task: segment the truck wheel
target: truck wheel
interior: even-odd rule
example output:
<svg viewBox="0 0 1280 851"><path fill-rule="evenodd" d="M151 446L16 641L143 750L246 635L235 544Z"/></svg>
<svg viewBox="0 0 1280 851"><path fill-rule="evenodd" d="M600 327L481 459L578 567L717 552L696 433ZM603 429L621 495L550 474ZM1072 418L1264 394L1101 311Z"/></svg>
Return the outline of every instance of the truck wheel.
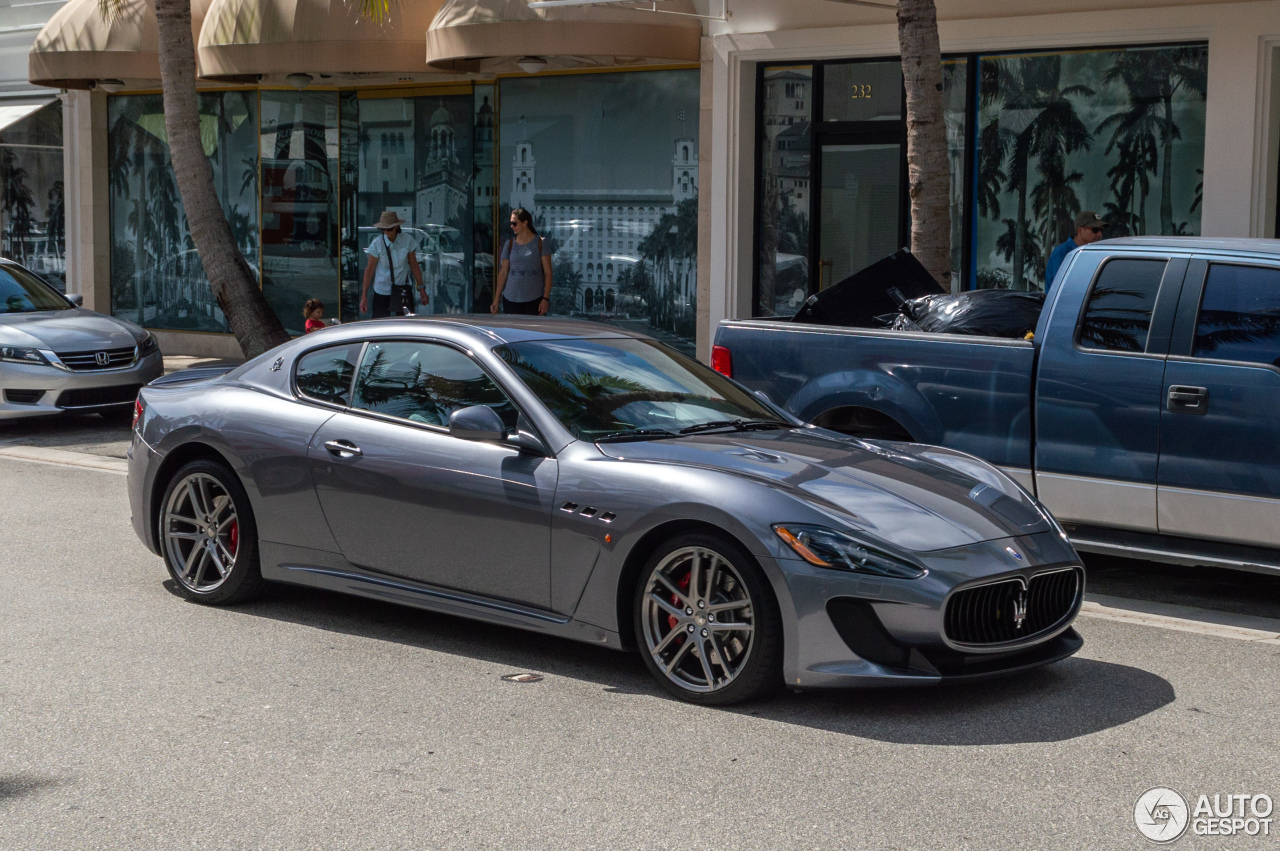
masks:
<svg viewBox="0 0 1280 851"><path fill-rule="evenodd" d="M651 555L638 580L633 607L635 631L645 663L662 686L681 699L704 705L727 705L760 697L781 685L782 629L776 601L761 568L741 547L725 536L693 531L673 538Z"/></svg>

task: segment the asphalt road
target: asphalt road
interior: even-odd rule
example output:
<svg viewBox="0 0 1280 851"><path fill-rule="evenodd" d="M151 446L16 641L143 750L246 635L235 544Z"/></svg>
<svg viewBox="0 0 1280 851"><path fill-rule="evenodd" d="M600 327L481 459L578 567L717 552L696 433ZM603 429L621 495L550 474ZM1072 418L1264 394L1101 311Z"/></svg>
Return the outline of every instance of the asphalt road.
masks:
<svg viewBox="0 0 1280 851"><path fill-rule="evenodd" d="M136 541L129 525L123 475L0 457L0 849L69 849L798 848L1146 848L1131 815L1137 796L1154 785L1169 785L1185 794L1265 792L1280 800L1280 736L1275 719L1280 646L1082 617L1085 650L1062 664L998 683L905 691L793 694L732 710L701 709L669 699L651 682L639 659L603 649L322 592L278 587L265 601L229 610L186 604L171 591L162 564ZM1187 836L1180 848L1267 848L1280 840ZM542 682L517 685L499 677L520 670L545 674ZM1234 579L1242 597L1253 587L1247 577Z"/></svg>

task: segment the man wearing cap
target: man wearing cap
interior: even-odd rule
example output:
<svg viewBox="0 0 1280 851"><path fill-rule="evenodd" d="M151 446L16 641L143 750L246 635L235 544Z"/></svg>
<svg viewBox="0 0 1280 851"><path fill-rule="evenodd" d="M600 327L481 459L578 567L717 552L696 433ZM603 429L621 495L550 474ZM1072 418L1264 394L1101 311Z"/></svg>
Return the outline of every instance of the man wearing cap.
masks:
<svg viewBox="0 0 1280 851"><path fill-rule="evenodd" d="M369 289L373 287L372 318L402 315L413 310L413 299L409 279L411 273L416 284L420 301L425 306L429 301L416 255L416 242L411 236L401 236L401 226L405 223L395 212L388 210L383 212L376 226L380 232L368 248L369 260L364 275L360 307L361 313L369 312Z"/></svg>
<svg viewBox="0 0 1280 851"><path fill-rule="evenodd" d="M1101 240L1106 222L1093 211L1082 211L1074 217L1075 235L1058 245L1052 252L1048 261L1044 281L1047 294L1061 266L1069 254L1077 248Z"/></svg>

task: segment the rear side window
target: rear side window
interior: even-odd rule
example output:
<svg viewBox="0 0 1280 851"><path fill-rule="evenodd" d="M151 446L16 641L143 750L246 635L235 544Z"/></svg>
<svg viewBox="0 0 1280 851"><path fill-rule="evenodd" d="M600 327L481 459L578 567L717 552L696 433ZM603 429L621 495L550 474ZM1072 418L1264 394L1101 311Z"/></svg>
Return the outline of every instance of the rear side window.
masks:
<svg viewBox="0 0 1280 851"><path fill-rule="evenodd" d="M477 405L492 407L509 429L516 426L518 412L503 392L475 361L455 349L440 344L411 342L370 343L362 362L352 407L429 425L447 427L450 415L456 410Z"/></svg>
<svg viewBox="0 0 1280 851"><path fill-rule="evenodd" d="M1167 260L1117 259L1109 262L1104 266L1093 288L1080 329L1079 342L1083 347L1126 352L1144 352L1158 292L1167 264Z"/></svg>
<svg viewBox="0 0 1280 851"><path fill-rule="evenodd" d="M1269 268L1213 264L1209 269L1196 328L1193 356L1206 359L1258 363L1280 366L1280 270Z"/></svg>
<svg viewBox="0 0 1280 851"><path fill-rule="evenodd" d="M325 348L310 352L298 360L295 373L296 386L300 394L309 398L326 403L348 406L350 401L350 391L361 349L363 344L356 343Z"/></svg>

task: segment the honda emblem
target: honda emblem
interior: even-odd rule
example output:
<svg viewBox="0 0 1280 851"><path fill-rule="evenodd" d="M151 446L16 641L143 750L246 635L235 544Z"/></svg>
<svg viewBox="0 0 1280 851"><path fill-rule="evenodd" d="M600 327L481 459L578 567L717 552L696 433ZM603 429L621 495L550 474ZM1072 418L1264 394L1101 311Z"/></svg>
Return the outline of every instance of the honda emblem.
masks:
<svg viewBox="0 0 1280 851"><path fill-rule="evenodd" d="M98 365L103 366L108 366L110 359L109 352L101 351L95 354L95 360Z"/></svg>

